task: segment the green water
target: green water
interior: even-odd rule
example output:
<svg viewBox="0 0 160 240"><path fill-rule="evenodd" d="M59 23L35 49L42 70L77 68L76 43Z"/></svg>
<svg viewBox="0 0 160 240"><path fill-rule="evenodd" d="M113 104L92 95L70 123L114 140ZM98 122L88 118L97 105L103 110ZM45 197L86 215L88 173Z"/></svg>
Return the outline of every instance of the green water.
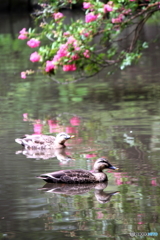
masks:
<svg viewBox="0 0 160 240"><path fill-rule="evenodd" d="M25 80L20 78L20 72L31 67L28 58L30 51L25 43L13 38L10 33L0 35L1 58L0 75L0 155L1 166L0 171L0 239L71 239L75 240L80 239L90 240L107 239L114 239L119 240L130 239L130 232L155 232L160 234L160 224L159 219L160 207L159 169L160 137L160 73L159 69L160 55L158 51L160 42L154 43L144 54L137 65L130 67L123 71L117 70L114 75L108 76L105 71L94 78L67 85L57 84L46 76L39 74L29 77ZM96 159L102 156L107 157L114 166L119 167L119 171L108 171L107 175L109 180L107 186L101 186L101 190L96 186L44 186L45 182L36 178L39 174L63 169L75 169L79 168L91 170ZM21 146L15 143L15 139L26 134L41 133L54 135L63 131L76 135L74 139L69 141L64 153L72 159L67 161L61 160L59 152L23 152ZM159 237L143 237L143 239L159 239ZM62 75L63 79L67 77Z"/></svg>

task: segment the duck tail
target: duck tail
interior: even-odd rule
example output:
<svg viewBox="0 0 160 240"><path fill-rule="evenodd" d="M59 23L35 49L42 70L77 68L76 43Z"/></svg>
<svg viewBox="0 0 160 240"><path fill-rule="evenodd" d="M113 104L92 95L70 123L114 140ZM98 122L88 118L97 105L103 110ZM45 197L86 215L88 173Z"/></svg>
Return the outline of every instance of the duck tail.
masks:
<svg viewBox="0 0 160 240"><path fill-rule="evenodd" d="M19 143L17 144L22 144L23 146L23 140L19 138L18 138L14 140L16 141L15 142Z"/></svg>
<svg viewBox="0 0 160 240"><path fill-rule="evenodd" d="M36 176L36 178L43 179L41 176Z"/></svg>

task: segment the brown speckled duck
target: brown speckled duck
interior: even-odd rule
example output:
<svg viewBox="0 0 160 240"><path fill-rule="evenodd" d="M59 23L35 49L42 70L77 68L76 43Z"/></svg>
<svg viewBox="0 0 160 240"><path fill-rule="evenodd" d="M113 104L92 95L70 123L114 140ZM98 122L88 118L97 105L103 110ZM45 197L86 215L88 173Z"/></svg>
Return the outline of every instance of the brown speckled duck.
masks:
<svg viewBox="0 0 160 240"><path fill-rule="evenodd" d="M47 182L50 183L87 183L104 182L108 180L107 175L102 171L106 168L116 170L117 168L111 165L106 158L99 158L95 163L92 171L82 170L81 169L75 170L64 170L48 173L40 175L38 178L42 179Z"/></svg>
<svg viewBox="0 0 160 240"><path fill-rule="evenodd" d="M73 138L75 136L73 135L71 136L64 132L58 133L56 137L47 135L28 135L26 134L23 138L19 138L15 139L15 141L23 146L23 147L28 148L40 148L38 149L52 148L56 149L58 148L62 148L66 147L65 144L65 142L69 139Z"/></svg>

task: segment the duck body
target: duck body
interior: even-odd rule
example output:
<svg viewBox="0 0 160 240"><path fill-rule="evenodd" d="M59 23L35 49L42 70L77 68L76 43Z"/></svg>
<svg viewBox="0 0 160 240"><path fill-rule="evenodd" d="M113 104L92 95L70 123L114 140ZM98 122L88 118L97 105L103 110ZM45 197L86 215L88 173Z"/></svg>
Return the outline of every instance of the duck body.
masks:
<svg viewBox="0 0 160 240"><path fill-rule="evenodd" d="M49 183L93 183L97 182L96 180L96 176L92 173L86 170L76 169L78 170L63 170L55 172L48 173L40 175L39 179L40 178L44 180ZM101 173L105 175L101 177L102 181L103 181L107 180L107 176L103 173Z"/></svg>
<svg viewBox="0 0 160 240"><path fill-rule="evenodd" d="M57 136L56 137L47 135L30 135L26 134L23 138L19 138L15 139L15 141L23 146L23 147L27 148L38 149L55 148L62 148L66 147L65 144L65 142L69 139L73 138L75 136L71 136L64 132L57 134Z"/></svg>
<svg viewBox="0 0 160 240"><path fill-rule="evenodd" d="M48 173L40 175L38 178L42 179L47 182L50 183L89 183L104 182L108 180L107 176L104 172L103 174L103 169L107 168L116 170L117 168L113 166L109 163L107 159L103 158L100 158L95 162L94 167L92 172L85 170L78 169L76 170L62 170L55 172Z"/></svg>

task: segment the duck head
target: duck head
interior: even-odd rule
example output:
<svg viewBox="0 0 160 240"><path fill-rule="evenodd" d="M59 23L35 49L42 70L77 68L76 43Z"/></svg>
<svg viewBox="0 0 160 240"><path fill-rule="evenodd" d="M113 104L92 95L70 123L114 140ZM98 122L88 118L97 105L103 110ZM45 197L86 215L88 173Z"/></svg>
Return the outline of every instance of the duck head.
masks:
<svg viewBox="0 0 160 240"><path fill-rule="evenodd" d="M94 169L93 167L94 172L101 172L105 169L107 168L110 169L114 170L118 170L119 169L115 167L109 163L108 159L104 158L101 158L97 159L97 160L94 165Z"/></svg>
<svg viewBox="0 0 160 240"><path fill-rule="evenodd" d="M63 145L67 140L75 137L76 136L72 135L71 136L64 132L60 132L62 133L57 134L55 141L58 143Z"/></svg>

